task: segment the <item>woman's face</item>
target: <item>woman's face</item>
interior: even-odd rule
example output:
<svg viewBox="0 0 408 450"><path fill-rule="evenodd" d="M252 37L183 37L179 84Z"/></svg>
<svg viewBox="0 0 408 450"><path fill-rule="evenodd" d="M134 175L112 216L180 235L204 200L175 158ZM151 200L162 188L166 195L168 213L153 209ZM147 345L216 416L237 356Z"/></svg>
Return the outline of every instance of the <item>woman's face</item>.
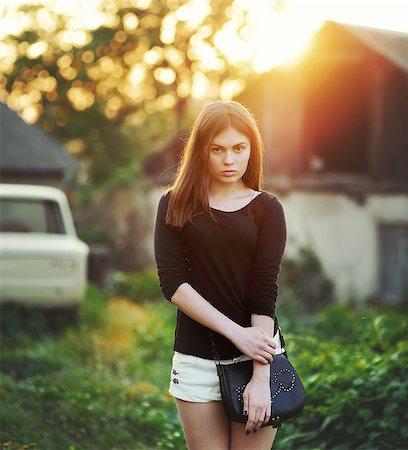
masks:
<svg viewBox="0 0 408 450"><path fill-rule="evenodd" d="M210 144L210 165L211 181L217 183L227 183L231 184L240 180L246 172L250 156L250 139L233 127L229 127L215 137Z"/></svg>

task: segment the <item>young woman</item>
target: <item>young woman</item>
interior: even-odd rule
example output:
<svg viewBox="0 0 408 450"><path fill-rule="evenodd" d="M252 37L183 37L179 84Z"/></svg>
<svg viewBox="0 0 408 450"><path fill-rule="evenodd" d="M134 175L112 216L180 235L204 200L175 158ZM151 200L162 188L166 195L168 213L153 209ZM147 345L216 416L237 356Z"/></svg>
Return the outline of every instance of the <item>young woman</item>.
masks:
<svg viewBox="0 0 408 450"><path fill-rule="evenodd" d="M278 429L270 427L260 427L270 419L269 364L276 353L284 351L280 346L279 332L275 317L275 304L278 292L278 276L286 241L286 228L283 208L277 197L261 189L263 147L259 131L250 112L238 102L220 101L207 105L197 118L185 147L174 184L161 197L158 208L155 232L155 253L160 283L164 296L178 308L170 391L175 399L189 450L270 449ZM248 417L246 424L229 422L223 412L218 379L208 330L213 331L216 348L223 364L249 359L253 359L253 376L244 393L244 412Z"/></svg>

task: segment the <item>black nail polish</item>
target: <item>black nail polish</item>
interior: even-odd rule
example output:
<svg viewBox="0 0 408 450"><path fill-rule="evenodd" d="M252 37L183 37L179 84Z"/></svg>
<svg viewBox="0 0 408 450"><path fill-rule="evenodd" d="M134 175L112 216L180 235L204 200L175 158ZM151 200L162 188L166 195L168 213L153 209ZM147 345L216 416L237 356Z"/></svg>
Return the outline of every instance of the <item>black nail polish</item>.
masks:
<svg viewBox="0 0 408 450"><path fill-rule="evenodd" d="M247 436L248 435L250 434L250 431L247 431L245 432Z"/></svg>
<svg viewBox="0 0 408 450"><path fill-rule="evenodd" d="M245 409L243 412L244 417L245 416L249 415L248 414L248 413Z"/></svg>
<svg viewBox="0 0 408 450"><path fill-rule="evenodd" d="M254 429L253 431L254 435L257 431L257 429Z"/></svg>

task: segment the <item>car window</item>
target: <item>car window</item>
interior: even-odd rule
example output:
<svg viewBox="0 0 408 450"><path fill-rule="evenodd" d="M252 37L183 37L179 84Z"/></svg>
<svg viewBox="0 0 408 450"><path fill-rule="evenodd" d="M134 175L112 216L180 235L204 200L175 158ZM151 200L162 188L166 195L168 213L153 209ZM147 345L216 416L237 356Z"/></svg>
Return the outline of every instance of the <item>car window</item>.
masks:
<svg viewBox="0 0 408 450"><path fill-rule="evenodd" d="M0 199L0 232L35 232L57 234L65 234L65 231L59 206L56 202L45 200L19 199Z"/></svg>

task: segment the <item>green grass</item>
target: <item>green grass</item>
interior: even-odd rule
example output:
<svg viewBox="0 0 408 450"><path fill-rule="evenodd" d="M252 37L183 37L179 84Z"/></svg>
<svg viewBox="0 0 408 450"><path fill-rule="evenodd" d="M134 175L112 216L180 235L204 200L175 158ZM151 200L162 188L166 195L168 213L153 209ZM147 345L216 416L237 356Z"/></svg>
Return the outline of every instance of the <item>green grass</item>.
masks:
<svg viewBox="0 0 408 450"><path fill-rule="evenodd" d="M58 336L45 334L41 337L19 332L13 334L11 329L3 338L1 361L1 436L2 448L35 448L47 450L128 449L179 448L178 440L183 444L174 404L165 393L170 366L171 348L171 329L175 311L166 302L156 305L151 312L147 306L146 311L121 299L112 300L113 307L94 289L90 288L77 326L69 327ZM160 350L155 361L152 356L156 348Z"/></svg>
<svg viewBox="0 0 408 450"><path fill-rule="evenodd" d="M90 450L186 449L173 400L167 394L172 349L175 308L164 300L138 304L122 297L107 298L90 286L77 323L57 332L48 333L42 313L25 316L13 309L2 311L2 332L0 390L1 412L1 449ZM300 416L284 424L276 438L274 449L396 449L408 447L408 381L406 376L408 365L407 313L382 309L355 310L344 306L331 306L316 315L300 320L294 315L280 317L289 354L305 385L307 396L306 408Z"/></svg>

